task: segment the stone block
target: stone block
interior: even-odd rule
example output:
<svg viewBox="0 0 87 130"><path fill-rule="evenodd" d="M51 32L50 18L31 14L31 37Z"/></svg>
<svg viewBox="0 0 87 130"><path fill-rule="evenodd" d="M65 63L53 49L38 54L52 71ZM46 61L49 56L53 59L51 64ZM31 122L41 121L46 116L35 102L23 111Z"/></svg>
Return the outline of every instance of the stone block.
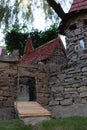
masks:
<svg viewBox="0 0 87 130"><path fill-rule="evenodd" d="M82 74L85 76L87 76L87 71Z"/></svg>
<svg viewBox="0 0 87 130"><path fill-rule="evenodd" d="M75 88L73 87L77 88L79 87L79 86L78 82L77 84L73 84L72 87Z"/></svg>
<svg viewBox="0 0 87 130"><path fill-rule="evenodd" d="M53 100L49 102L49 106L54 106L59 105L59 101L57 101Z"/></svg>
<svg viewBox="0 0 87 130"><path fill-rule="evenodd" d="M4 91L0 90L0 96L4 93L2 92Z"/></svg>
<svg viewBox="0 0 87 130"><path fill-rule="evenodd" d="M0 108L4 107L3 106L3 101L1 99L0 104Z"/></svg>
<svg viewBox="0 0 87 130"><path fill-rule="evenodd" d="M65 92L64 94L64 98L67 99L67 98L71 98L71 94Z"/></svg>
<svg viewBox="0 0 87 130"><path fill-rule="evenodd" d="M13 50L12 56L20 57L19 56L19 50Z"/></svg>
<svg viewBox="0 0 87 130"><path fill-rule="evenodd" d="M61 101L65 99L63 97L59 97L54 99L56 100L54 101Z"/></svg>
<svg viewBox="0 0 87 130"><path fill-rule="evenodd" d="M81 29L80 28L75 30L75 35L77 35L81 34Z"/></svg>
<svg viewBox="0 0 87 130"><path fill-rule="evenodd" d="M57 98L62 98L63 96L63 94L61 93L54 93L54 97Z"/></svg>
<svg viewBox="0 0 87 130"><path fill-rule="evenodd" d="M87 71L87 67L83 67L85 68L82 68L82 72L86 72Z"/></svg>
<svg viewBox="0 0 87 130"><path fill-rule="evenodd" d="M52 116L52 117L59 118L71 117L76 116L82 116L87 117L87 104L72 104L74 105L66 106L60 106L62 105L53 106L51 110Z"/></svg>
<svg viewBox="0 0 87 130"><path fill-rule="evenodd" d="M3 91L3 96L8 97L10 96L10 98L12 94L13 95L9 90L7 91Z"/></svg>
<svg viewBox="0 0 87 130"><path fill-rule="evenodd" d="M80 95L80 97L84 98L82 97L87 97L87 92L81 92Z"/></svg>
<svg viewBox="0 0 87 130"><path fill-rule="evenodd" d="M82 103L85 104L87 103L87 98L82 98Z"/></svg>
<svg viewBox="0 0 87 130"><path fill-rule="evenodd" d="M51 89L51 91L56 93L61 92L63 93L64 89L64 87L54 87L54 85Z"/></svg>
<svg viewBox="0 0 87 130"><path fill-rule="evenodd" d="M1 55L7 55L7 50L3 48L1 52Z"/></svg>
<svg viewBox="0 0 87 130"><path fill-rule="evenodd" d="M56 77L59 79L62 79L63 80L67 75L64 73L60 74Z"/></svg>
<svg viewBox="0 0 87 130"><path fill-rule="evenodd" d="M83 92L87 91L87 86L82 86L78 88L78 92Z"/></svg>
<svg viewBox="0 0 87 130"><path fill-rule="evenodd" d="M75 103L81 103L81 97L77 96L74 96L73 101Z"/></svg>
<svg viewBox="0 0 87 130"><path fill-rule="evenodd" d="M65 79L65 82L70 82L74 80L73 78L69 78Z"/></svg>
<svg viewBox="0 0 87 130"><path fill-rule="evenodd" d="M63 106L67 106L72 104L72 98L68 99L65 99L61 101L60 102L61 105Z"/></svg>
<svg viewBox="0 0 87 130"><path fill-rule="evenodd" d="M45 78L46 76L46 74L45 73L41 73L38 75L38 79L41 80Z"/></svg>
<svg viewBox="0 0 87 130"><path fill-rule="evenodd" d="M65 92L71 92L76 91L76 88L65 88Z"/></svg>
<svg viewBox="0 0 87 130"><path fill-rule="evenodd" d="M31 117L21 118L22 121L27 125L34 125L41 122L50 120L51 118L47 116L43 116L39 117L41 116L37 116L35 117Z"/></svg>
<svg viewBox="0 0 87 130"><path fill-rule="evenodd" d="M85 81L80 82L80 86L87 86L87 80L83 80Z"/></svg>
<svg viewBox="0 0 87 130"><path fill-rule="evenodd" d="M3 90L1 91L9 90L9 86L4 86L0 88Z"/></svg>
<svg viewBox="0 0 87 130"><path fill-rule="evenodd" d="M4 101L3 104L4 107L10 107L14 106L14 101L12 100L6 100L8 101Z"/></svg>
<svg viewBox="0 0 87 130"><path fill-rule="evenodd" d="M0 111L0 120L10 120L16 118L17 119L19 117L16 116L16 112L14 108L12 107L8 107L10 108L1 108Z"/></svg>
<svg viewBox="0 0 87 130"><path fill-rule="evenodd" d="M55 64L50 64L49 67L49 72L52 73L56 72L58 68ZM60 71L60 68L59 69Z"/></svg>
<svg viewBox="0 0 87 130"><path fill-rule="evenodd" d="M1 101L5 98L3 96L0 96L0 101Z"/></svg>

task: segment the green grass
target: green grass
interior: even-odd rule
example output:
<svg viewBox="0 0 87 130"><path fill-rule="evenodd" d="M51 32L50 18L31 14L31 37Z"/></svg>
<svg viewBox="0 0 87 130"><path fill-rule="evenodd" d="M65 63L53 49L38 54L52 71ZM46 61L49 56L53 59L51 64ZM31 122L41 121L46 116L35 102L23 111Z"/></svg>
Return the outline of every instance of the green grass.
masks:
<svg viewBox="0 0 87 130"><path fill-rule="evenodd" d="M83 117L70 117L72 118L59 119L55 120L57 119L53 119L49 121L45 121L41 123L34 126L33 130L87 130L87 118Z"/></svg>
<svg viewBox="0 0 87 130"><path fill-rule="evenodd" d="M41 123L39 123L33 126L29 126L25 125L24 124L23 122L19 120L5 121L0 121L0 130L87 130L87 118L85 117L69 117L71 118L59 119L53 119L48 121L44 121Z"/></svg>
<svg viewBox="0 0 87 130"><path fill-rule="evenodd" d="M12 120L10 121L0 121L0 130L32 130L31 127L31 126L24 125L24 123L20 120Z"/></svg>

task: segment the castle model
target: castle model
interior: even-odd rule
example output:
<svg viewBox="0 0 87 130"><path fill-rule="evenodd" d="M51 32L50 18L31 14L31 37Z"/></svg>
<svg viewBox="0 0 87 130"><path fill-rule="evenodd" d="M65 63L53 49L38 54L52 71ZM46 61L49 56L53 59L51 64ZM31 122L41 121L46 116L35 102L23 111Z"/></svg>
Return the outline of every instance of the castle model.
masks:
<svg viewBox="0 0 87 130"><path fill-rule="evenodd" d="M42 106L50 111L52 117L59 118L74 116L87 116L87 0L74 0L70 10L65 16L62 20L58 29L59 29L60 34L62 34L66 36L66 50L60 37L59 36L55 39L38 48L34 49L32 45L32 41L30 37L29 39L28 37L26 46L23 57L19 60L17 51L14 51L12 55L7 57L5 49L4 51L3 49L2 52L0 56L0 119L10 119L17 118L17 114L15 107L14 102L18 101L25 102L36 102L42 105Z"/></svg>

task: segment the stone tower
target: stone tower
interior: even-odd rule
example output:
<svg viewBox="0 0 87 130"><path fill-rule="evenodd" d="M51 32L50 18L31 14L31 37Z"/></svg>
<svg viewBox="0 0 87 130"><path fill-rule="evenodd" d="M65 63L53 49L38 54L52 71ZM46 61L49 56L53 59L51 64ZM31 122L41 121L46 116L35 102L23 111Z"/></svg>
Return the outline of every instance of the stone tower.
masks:
<svg viewBox="0 0 87 130"><path fill-rule="evenodd" d="M67 56L69 60L69 62L70 64L80 62L81 60L81 58L83 54L87 54L87 0L74 0L70 10L69 13L66 14L60 25L59 29L61 34L64 34L66 37L66 42Z"/></svg>

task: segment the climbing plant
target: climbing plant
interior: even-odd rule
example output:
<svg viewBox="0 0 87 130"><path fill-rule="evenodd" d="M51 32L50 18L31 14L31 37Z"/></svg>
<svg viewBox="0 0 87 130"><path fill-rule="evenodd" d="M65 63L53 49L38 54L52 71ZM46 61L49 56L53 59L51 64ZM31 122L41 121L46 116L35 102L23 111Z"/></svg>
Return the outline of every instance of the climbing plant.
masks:
<svg viewBox="0 0 87 130"><path fill-rule="evenodd" d="M22 32L22 28L21 30L19 26L14 27L16 26L13 26L13 28L5 33L5 41L6 47L9 53L11 54L14 49L18 49L19 51L20 56L22 56L24 51L24 49L28 35L30 35L33 43L34 48L36 48L55 38L59 35L58 34L57 24L53 24L55 25L50 26L50 28L44 31L34 30L29 31L31 32L25 32L27 33Z"/></svg>

